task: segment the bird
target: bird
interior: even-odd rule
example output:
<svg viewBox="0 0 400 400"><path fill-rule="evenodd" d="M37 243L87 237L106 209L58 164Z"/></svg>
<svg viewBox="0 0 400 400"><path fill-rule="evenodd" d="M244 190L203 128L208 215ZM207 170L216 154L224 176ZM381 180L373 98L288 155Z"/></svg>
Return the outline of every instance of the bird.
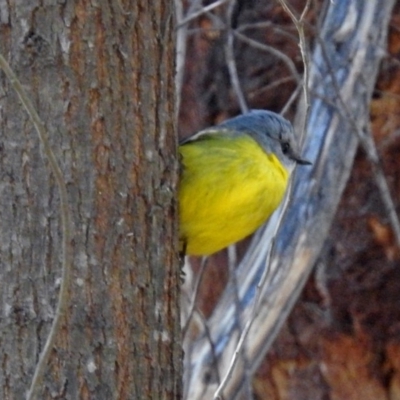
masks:
<svg viewBox="0 0 400 400"><path fill-rule="evenodd" d="M207 256L217 252L247 237L268 220L272 213L277 209L283 198L288 185L289 175L295 164L307 165L312 163L300 157L298 150L292 124L277 113L265 110L253 110L225 121L218 125L204 129L179 143L180 167L180 179L178 191L179 211L179 250L181 255Z"/></svg>

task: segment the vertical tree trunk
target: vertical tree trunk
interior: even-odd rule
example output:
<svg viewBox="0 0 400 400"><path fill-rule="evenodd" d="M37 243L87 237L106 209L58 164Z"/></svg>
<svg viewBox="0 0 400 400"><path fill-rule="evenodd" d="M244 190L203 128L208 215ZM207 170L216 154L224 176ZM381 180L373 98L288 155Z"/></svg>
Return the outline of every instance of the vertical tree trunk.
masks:
<svg viewBox="0 0 400 400"><path fill-rule="evenodd" d="M177 177L173 82L174 65L173 44L174 21L171 1L109 1L87 2L75 0L66 2L0 2L0 49L20 79L44 123L54 152L63 172L71 214L73 265L67 313L57 337L38 398L101 399L178 399L181 391L181 355L179 317L179 273L176 248L176 203L174 195ZM1 308L0 329L0 399L24 399L55 314L60 283L62 261L59 193L33 126L7 79L0 73L0 277Z"/></svg>

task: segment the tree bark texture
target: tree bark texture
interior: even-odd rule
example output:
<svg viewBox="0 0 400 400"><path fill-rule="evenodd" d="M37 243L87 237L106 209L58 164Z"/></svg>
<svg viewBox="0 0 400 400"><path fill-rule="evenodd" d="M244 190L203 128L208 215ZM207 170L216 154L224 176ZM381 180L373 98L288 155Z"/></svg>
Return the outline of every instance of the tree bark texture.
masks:
<svg viewBox="0 0 400 400"><path fill-rule="evenodd" d="M38 398L87 399L178 399L181 391L181 355L179 317L179 273L175 233L177 229L175 192L177 177L174 114L174 23L172 2L139 0L134 2L101 0L97 2L72 1L22 2L0 1L0 50L20 79L45 125L51 146L62 169L68 192L68 201L71 213L73 265L67 312L56 342ZM62 254L59 203L59 194L33 125L4 74L0 72L0 333L0 399L24 399L54 317L60 283Z"/></svg>

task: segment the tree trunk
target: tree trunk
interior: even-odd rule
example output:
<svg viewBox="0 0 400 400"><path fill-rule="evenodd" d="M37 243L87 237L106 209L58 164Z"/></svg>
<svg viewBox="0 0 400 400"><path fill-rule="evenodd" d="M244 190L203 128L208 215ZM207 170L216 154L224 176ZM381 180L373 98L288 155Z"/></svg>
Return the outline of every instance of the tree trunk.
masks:
<svg viewBox="0 0 400 400"><path fill-rule="evenodd" d="M16 73L43 122L66 186L72 239L68 246L72 253L72 265L66 312L45 370L44 379L35 393L37 399L171 399L181 397L181 352L179 318L179 273L175 232L177 228L175 190L177 179L174 109L174 23L172 2L139 0L134 2L100 0L96 2L48 2L40 6L34 2L0 2L0 50ZM31 121L5 75L0 73L0 185L0 285L2 303L0 325L0 399L23 399L27 394L41 353L45 345L56 311L61 280L63 230L60 215L60 196L56 180Z"/></svg>

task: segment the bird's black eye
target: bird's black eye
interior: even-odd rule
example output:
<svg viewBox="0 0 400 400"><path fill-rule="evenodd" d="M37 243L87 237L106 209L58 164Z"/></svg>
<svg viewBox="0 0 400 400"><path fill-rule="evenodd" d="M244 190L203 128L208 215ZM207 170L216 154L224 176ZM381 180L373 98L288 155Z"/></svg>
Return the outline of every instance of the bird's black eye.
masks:
<svg viewBox="0 0 400 400"><path fill-rule="evenodd" d="M284 141L281 145L282 150L283 154L287 155L289 153L290 147L289 143L285 142Z"/></svg>

